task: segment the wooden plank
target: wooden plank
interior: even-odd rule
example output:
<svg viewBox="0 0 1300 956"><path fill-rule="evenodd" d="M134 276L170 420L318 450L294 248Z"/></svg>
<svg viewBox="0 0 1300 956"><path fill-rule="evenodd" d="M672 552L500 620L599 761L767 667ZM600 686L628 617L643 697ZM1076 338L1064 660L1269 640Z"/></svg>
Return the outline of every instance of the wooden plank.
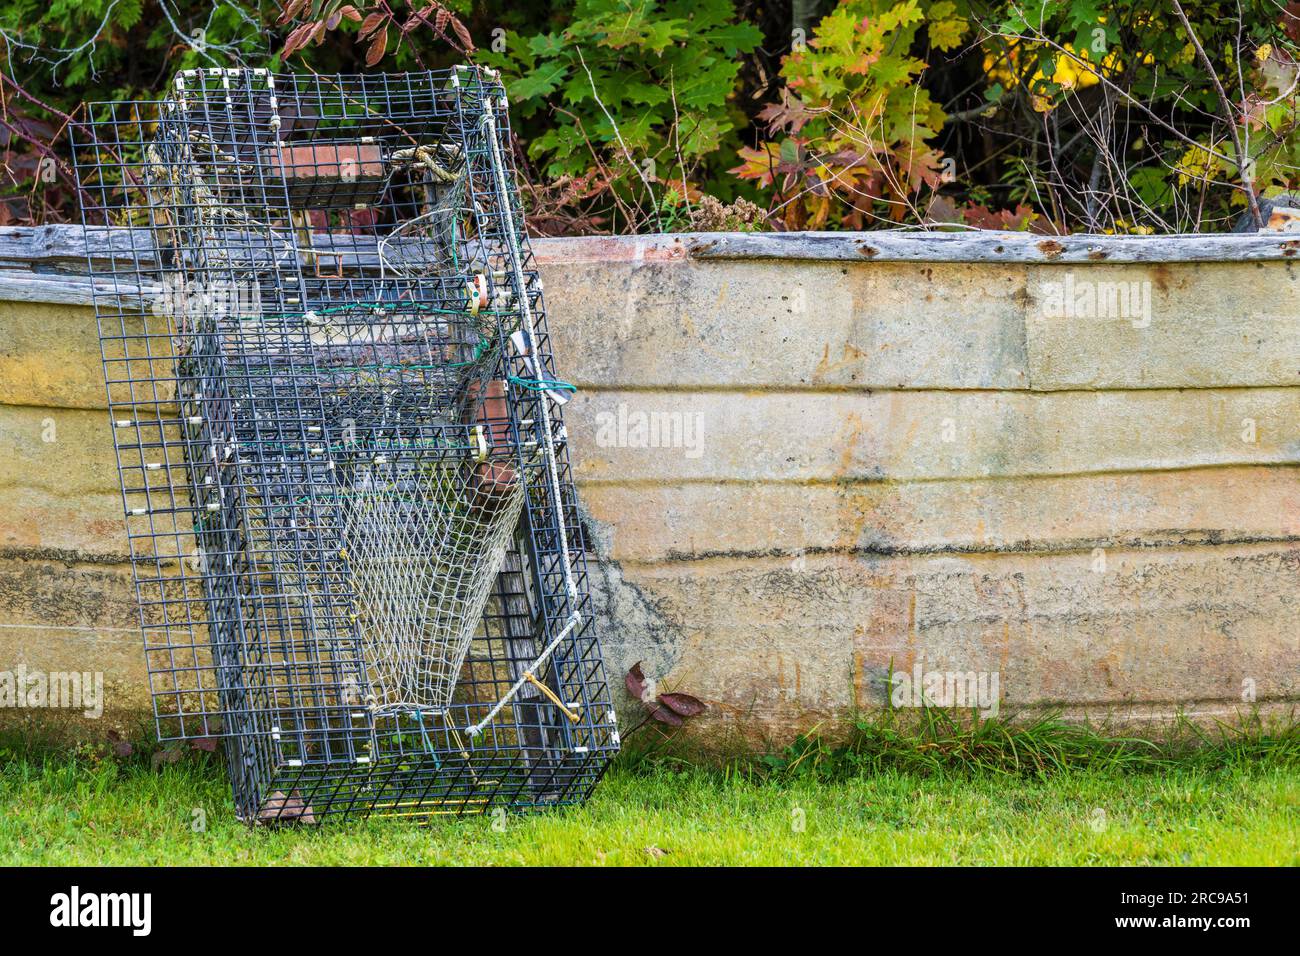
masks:
<svg viewBox="0 0 1300 956"><path fill-rule="evenodd" d="M1078 235L1052 237L1029 234L986 231L952 233L901 231L776 233L709 233L681 236L691 258L702 260L752 259L793 259L835 261L977 262L992 263L1132 263L1267 260L1288 260L1300 257L1300 238L1276 234L1210 234L1155 236L1112 236Z"/></svg>
<svg viewBox="0 0 1300 956"><path fill-rule="evenodd" d="M119 296L125 308L141 308L141 286L128 282L115 283L82 275L47 273L35 273L6 269L0 271L0 301L77 305L93 305L96 291L102 296ZM158 287L150 285L143 287L145 295L157 295Z"/></svg>
<svg viewBox="0 0 1300 956"><path fill-rule="evenodd" d="M884 230L867 232L740 233L688 233L669 235L535 239L532 243L540 260L621 260L694 258L702 261L736 259L778 259L830 261L1024 263L1131 263L1284 260L1300 258L1300 237L1274 233L1240 234L1188 234L1157 236L1041 235L990 231L932 232L916 230ZM142 256L149 262L154 244L148 230L74 225L53 225L37 227L0 227L0 263L54 263L69 269L83 269L86 257L124 262ZM321 236L322 247L356 247L359 236Z"/></svg>

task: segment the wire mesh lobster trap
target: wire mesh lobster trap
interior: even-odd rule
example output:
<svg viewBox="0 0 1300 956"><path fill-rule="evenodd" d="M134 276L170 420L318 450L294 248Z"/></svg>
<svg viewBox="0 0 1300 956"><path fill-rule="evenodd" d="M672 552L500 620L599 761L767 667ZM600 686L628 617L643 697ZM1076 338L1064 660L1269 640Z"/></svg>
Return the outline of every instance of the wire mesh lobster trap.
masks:
<svg viewBox="0 0 1300 956"><path fill-rule="evenodd" d="M422 74L306 77L243 69L186 71L162 101L98 104L74 135L106 381L159 739L223 737L238 813L247 821L377 812L417 816L554 805L585 799L619 744L591 614L585 558L560 409L570 388L555 377L537 273L522 229L503 88L492 71L465 67Z"/></svg>

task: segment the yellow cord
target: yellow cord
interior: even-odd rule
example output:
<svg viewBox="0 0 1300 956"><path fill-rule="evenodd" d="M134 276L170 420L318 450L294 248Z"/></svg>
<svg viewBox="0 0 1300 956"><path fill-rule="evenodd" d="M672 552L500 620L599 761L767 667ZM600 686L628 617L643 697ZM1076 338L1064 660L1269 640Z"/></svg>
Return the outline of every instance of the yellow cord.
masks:
<svg viewBox="0 0 1300 956"><path fill-rule="evenodd" d="M568 708L552 690L545 684L541 682L530 672L525 672L524 676L526 680L537 688L544 694L574 723L580 722L581 718L578 714Z"/></svg>

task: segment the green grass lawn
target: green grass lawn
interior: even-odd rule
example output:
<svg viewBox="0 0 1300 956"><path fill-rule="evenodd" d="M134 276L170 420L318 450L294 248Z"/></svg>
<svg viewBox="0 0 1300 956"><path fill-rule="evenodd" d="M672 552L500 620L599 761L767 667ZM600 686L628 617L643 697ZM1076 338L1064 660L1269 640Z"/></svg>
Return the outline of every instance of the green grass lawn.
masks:
<svg viewBox="0 0 1300 956"><path fill-rule="evenodd" d="M507 819L502 831L488 818L447 819L425 827L398 820L252 830L234 819L221 762L201 753L155 769L146 761L0 749L0 864L558 864L562 865L869 864L1300 864L1300 771L1288 757L1232 760L1214 767L1202 761L1137 771L1116 766L1025 775L963 769L950 772L889 767L820 774L731 774L709 769L678 769L675 761L625 760L616 765L587 806ZM192 832L195 808L206 813L206 831Z"/></svg>

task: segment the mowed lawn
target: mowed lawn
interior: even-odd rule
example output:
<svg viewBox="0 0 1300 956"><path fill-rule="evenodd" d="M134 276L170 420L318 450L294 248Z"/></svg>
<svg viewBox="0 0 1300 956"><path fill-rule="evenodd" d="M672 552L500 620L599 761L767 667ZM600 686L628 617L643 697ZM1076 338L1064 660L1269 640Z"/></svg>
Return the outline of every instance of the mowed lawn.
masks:
<svg viewBox="0 0 1300 956"><path fill-rule="evenodd" d="M0 754L0 864L168 865L173 864L557 864L561 865L1016 864L1300 865L1300 772L1289 762L1261 761L1211 769L1191 765L1154 772L1067 770L1044 778L980 773L919 773L892 769L835 780L758 778L651 762L617 764L587 806L507 818L503 829L489 818L445 819L427 826L382 820L275 829L251 829L235 820L220 760L198 753L164 767L48 752L27 755L11 750ZM203 832L192 829L199 815L206 818Z"/></svg>

